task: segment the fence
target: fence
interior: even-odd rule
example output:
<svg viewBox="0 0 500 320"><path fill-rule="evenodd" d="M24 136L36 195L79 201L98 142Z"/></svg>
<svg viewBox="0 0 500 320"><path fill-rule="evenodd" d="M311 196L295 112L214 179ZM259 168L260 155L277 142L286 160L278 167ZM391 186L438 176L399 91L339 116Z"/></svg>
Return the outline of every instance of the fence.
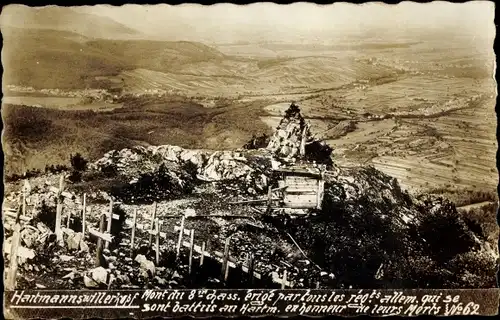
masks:
<svg viewBox="0 0 500 320"><path fill-rule="evenodd" d="M159 262L161 240L169 238L162 228L165 219L180 219L180 226L175 226L171 229L174 234L178 234L175 250L177 262L179 259L182 247L188 248L189 252L188 259L188 273L192 273L194 256L198 254L199 265L203 266L205 258L210 258L221 263L221 281L227 282L230 268L238 268L248 275L251 282L253 278L262 279L264 275L255 270L255 256L253 252L248 253L245 264L237 264L238 260L230 255L230 249L231 237L227 237L224 241L224 252L214 250L210 251L206 241L197 244L195 229L185 229L185 220L190 218L183 215L164 216L161 221L157 216L157 205L155 201L149 226L137 223L137 209L133 209L132 220L125 219L131 229L130 236L130 255L133 256L137 238L137 231L149 233L149 244L156 250L156 266ZM108 247L113 239L111 232L112 228L112 223L121 217L113 212L114 205L120 203L110 200L108 213L100 216L98 231L87 224L87 196L83 193L83 203L81 214L83 240L88 234L97 238L97 243L95 257L96 266L101 266L101 256L104 249ZM20 241L21 222L29 222L32 217L26 216L26 188L23 188L21 205L17 211L6 208L4 212L6 217L15 217L10 254L9 270L6 281L6 290L15 289L17 269L17 259L12 258L18 256ZM63 195L64 181L61 176L57 197L55 229L56 238L59 244L63 239L62 229ZM275 272L271 273L270 278L275 283L280 284L282 288L292 287L293 283L287 280L287 270L284 269L282 278ZM66 228L70 228L70 221L74 218L69 210L66 222ZM187 235L188 240L184 241Z"/></svg>

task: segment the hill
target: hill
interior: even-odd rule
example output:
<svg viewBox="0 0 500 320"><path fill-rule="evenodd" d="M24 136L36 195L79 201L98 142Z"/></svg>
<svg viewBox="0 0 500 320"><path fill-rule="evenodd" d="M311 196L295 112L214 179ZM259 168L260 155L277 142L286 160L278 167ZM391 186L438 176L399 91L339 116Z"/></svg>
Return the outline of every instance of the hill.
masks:
<svg viewBox="0 0 500 320"><path fill-rule="evenodd" d="M4 44L2 55L4 70L4 83L13 85L30 86L37 88L56 88L65 89L102 88L102 83L96 80L96 77L104 77L117 76L120 72L142 68L160 71L172 70L185 63L204 61L212 59L219 59L224 55L213 49L200 43L135 40L98 40L89 38L73 32L57 30L2 27L2 33Z"/></svg>
<svg viewBox="0 0 500 320"><path fill-rule="evenodd" d="M1 28L8 27L16 27L18 28L67 31L79 34L83 36L95 38L109 38L113 39L124 38L128 38L140 35L140 32L115 21L109 18L77 11L67 7L49 6L35 8L22 5L10 5L3 8L0 23Z"/></svg>
<svg viewBox="0 0 500 320"><path fill-rule="evenodd" d="M149 207L153 202L157 218L164 222L162 230L173 230L179 217L184 216L186 229L193 230L197 241L209 241L210 251L223 250L225 239L231 238L230 252L235 265L243 264L248 253L255 253L255 270L265 276L255 286L261 288L274 288L267 275L286 270L292 288L314 288L319 281L321 288L494 288L497 256L494 235L498 236L498 229L489 229L492 234L484 233L484 226L458 213L454 204L446 200L425 195L413 196L401 189L398 181L369 166L349 169L332 164L317 165L306 159L310 155L283 154L283 148L275 148L276 142L283 147L296 145L302 134L296 125L305 122L299 113L284 117L276 136L284 136L264 148L249 150L193 150L169 145L125 148L107 151L101 159L92 162L85 168L61 173L67 183L64 198L63 222L71 214L76 220L67 234L78 232L82 193L87 193L87 223L93 227L98 224L99 216L109 208L109 200L118 201L115 208L122 224L111 231L116 238L110 244L110 250L102 258L103 271L121 280L108 284L113 288L141 288L153 285L160 288L197 287L246 287L246 281L236 278L234 270L228 272L230 281L210 282L210 277L218 277L218 266L214 267L217 274L204 274L195 262L194 272L189 276L182 260L170 259L175 250L176 233L166 231L155 265L155 253L147 244L147 232L137 233L138 250L134 251L119 243L128 238L130 231L123 226L137 209L137 224L149 223L151 217ZM58 175L46 173L28 179L29 189L27 199L34 216L26 222L30 227L24 227L22 239L38 239L31 241L23 240L25 245L33 250L51 246L55 250L37 250L20 269L20 288L33 288L36 283L53 288L81 288L95 286L83 276L92 277L94 242L91 237L83 237L84 247L75 258L62 262L74 272L71 282L60 274L61 265L49 264L43 272L31 267L60 256L72 254L81 247L81 234L76 244L67 236L62 246L55 246L51 237L38 237L41 232L52 233L56 200ZM325 191L321 209L283 209L284 203L278 200L274 210L266 211L265 205L238 205L233 201L263 199L270 188L277 188L279 178L272 172L276 167L288 169L299 164L312 171L321 169L324 177ZM10 183L5 205L16 209L19 196L21 183ZM153 265L149 273L133 261L139 254ZM6 223L6 243L10 242L12 223ZM40 272L45 275L34 282L27 280ZM178 275L175 283L169 281L175 270Z"/></svg>

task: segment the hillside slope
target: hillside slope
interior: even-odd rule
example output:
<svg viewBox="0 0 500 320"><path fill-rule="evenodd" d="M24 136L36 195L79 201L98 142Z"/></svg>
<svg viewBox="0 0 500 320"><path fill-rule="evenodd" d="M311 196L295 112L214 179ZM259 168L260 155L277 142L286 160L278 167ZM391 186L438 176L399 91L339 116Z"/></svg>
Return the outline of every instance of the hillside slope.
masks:
<svg viewBox="0 0 500 320"><path fill-rule="evenodd" d="M33 29L44 29L73 32L87 37L100 38L127 38L139 35L140 32L115 21L109 18L86 13L73 10L67 7L50 6L40 7L30 7L22 5L10 5L3 8L0 23L1 27L13 27Z"/></svg>

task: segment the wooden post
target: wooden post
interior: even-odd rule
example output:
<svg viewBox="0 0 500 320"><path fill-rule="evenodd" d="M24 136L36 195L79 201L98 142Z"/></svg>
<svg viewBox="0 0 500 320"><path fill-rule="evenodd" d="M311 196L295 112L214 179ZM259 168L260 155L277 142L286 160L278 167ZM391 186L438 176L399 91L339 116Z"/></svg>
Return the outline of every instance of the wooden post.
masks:
<svg viewBox="0 0 500 320"><path fill-rule="evenodd" d="M99 237L97 241L96 256L95 263L97 267L101 266L101 257L103 249L103 242L104 240L100 238ZM101 217L99 227L99 232L104 232L105 228L105 220L106 218L104 214L102 214Z"/></svg>
<svg viewBox="0 0 500 320"><path fill-rule="evenodd" d="M185 216L182 216L181 225L179 232L179 234L177 246L176 251L176 259L179 259L180 257L180 250L182 242L184 231Z"/></svg>
<svg viewBox="0 0 500 320"><path fill-rule="evenodd" d="M71 214L71 210L69 210L68 215L66 227L67 228L69 229L70 227Z"/></svg>
<svg viewBox="0 0 500 320"><path fill-rule="evenodd" d="M230 237L227 237L225 241L224 253L222 266L221 273L221 277L225 282L226 276L226 268L228 263L229 249L230 241Z"/></svg>
<svg viewBox="0 0 500 320"><path fill-rule="evenodd" d="M268 188L268 208L270 209L272 205L272 189L270 185Z"/></svg>
<svg viewBox="0 0 500 320"><path fill-rule="evenodd" d="M114 200L110 199L109 209L107 225L106 232L109 234L111 234L111 229L113 217L113 201ZM108 248L109 246L109 242L106 241L105 244L105 248Z"/></svg>
<svg viewBox="0 0 500 320"><path fill-rule="evenodd" d="M224 276L224 282L227 282L228 277L229 273L229 269L230 269L229 263L226 263L226 266Z"/></svg>
<svg viewBox="0 0 500 320"><path fill-rule="evenodd" d="M156 239L155 237L156 243L156 264L157 266L159 265L160 243L160 239L161 223L158 218L155 219L155 223Z"/></svg>
<svg viewBox="0 0 500 320"><path fill-rule="evenodd" d="M12 237L10 255L9 271L7 277L5 285L5 290L14 290L16 286L16 280L18 265L18 250L20 239L20 231L21 227L20 222L20 217L22 205L17 211L14 228L14 231Z"/></svg>
<svg viewBox="0 0 500 320"><path fill-rule="evenodd" d="M152 214L150 230L153 231L154 225L154 224L156 217L157 205L155 201L153 204L153 210ZM152 234L150 234L149 237L149 243L151 246L152 242Z"/></svg>
<svg viewBox="0 0 500 320"><path fill-rule="evenodd" d="M283 274L283 278L281 282L281 289L285 289L287 280L287 270L285 269Z"/></svg>
<svg viewBox="0 0 500 320"><path fill-rule="evenodd" d="M251 286L253 284L254 274L253 276L254 270L254 254L255 253L252 252L248 253L248 266L247 264L248 270L248 281Z"/></svg>
<svg viewBox="0 0 500 320"><path fill-rule="evenodd" d="M86 230L86 193L84 193L83 197L83 201L82 218L82 228L83 238L85 238Z"/></svg>
<svg viewBox="0 0 500 320"><path fill-rule="evenodd" d="M205 241L202 243L201 252L200 263L200 267L203 266L205 253L206 246L206 242Z"/></svg>
<svg viewBox="0 0 500 320"><path fill-rule="evenodd" d="M193 251L194 245L194 229L191 229L190 238L190 244L189 261L189 274L191 274L192 270Z"/></svg>
<svg viewBox="0 0 500 320"><path fill-rule="evenodd" d="M62 242L63 238L61 229L62 209L62 193L64 185L64 177L62 174L60 177L59 185L59 189L57 195L56 219L55 224L55 230L56 238L58 243Z"/></svg>
<svg viewBox="0 0 500 320"><path fill-rule="evenodd" d="M133 218L132 225L131 243L131 252L130 254L132 258L134 251L135 234L136 230L137 212L137 208L134 208Z"/></svg>

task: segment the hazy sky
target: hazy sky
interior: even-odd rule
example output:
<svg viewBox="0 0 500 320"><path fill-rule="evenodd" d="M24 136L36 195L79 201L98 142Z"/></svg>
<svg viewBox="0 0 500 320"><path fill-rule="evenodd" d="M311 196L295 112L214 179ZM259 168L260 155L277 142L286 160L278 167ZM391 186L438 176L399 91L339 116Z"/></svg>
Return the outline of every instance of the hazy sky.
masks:
<svg viewBox="0 0 500 320"><path fill-rule="evenodd" d="M326 34L339 37L348 32L365 31L379 29L392 33L406 30L406 28L417 29L424 27L464 33L490 38L494 37L494 3L485 1L474 1L465 3L449 3L445 2L419 3L406 2L396 5L389 5L375 2L361 5L342 3L337 3L330 5L317 5L309 3L296 3L289 5L279 5L271 3L258 3L241 6L230 4L220 4L205 6L195 4L142 6L136 5L113 6L102 5L80 8L79 10L110 17L115 20L150 35L170 37L178 35L179 38L193 37L220 41L240 41L247 37L275 38L292 39L299 37L322 37Z"/></svg>

